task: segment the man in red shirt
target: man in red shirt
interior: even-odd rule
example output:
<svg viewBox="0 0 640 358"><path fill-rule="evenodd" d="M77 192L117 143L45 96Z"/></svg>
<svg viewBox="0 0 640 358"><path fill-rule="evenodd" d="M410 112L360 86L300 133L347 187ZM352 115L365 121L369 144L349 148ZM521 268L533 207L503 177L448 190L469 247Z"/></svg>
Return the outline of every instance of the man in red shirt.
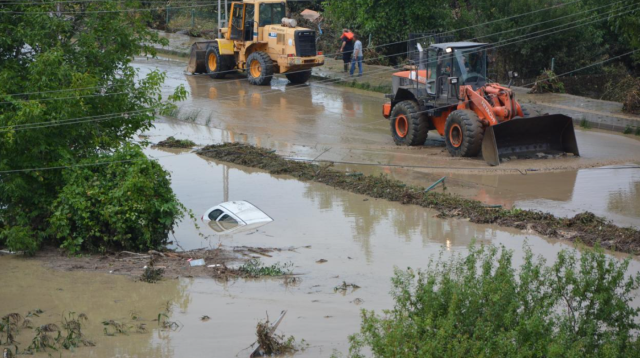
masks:
<svg viewBox="0 0 640 358"><path fill-rule="evenodd" d="M351 61L352 54L354 50L354 35L351 31L347 29L343 29L343 33L341 37L342 43L340 51L342 55L344 64L344 72L347 72L349 69L349 65Z"/></svg>

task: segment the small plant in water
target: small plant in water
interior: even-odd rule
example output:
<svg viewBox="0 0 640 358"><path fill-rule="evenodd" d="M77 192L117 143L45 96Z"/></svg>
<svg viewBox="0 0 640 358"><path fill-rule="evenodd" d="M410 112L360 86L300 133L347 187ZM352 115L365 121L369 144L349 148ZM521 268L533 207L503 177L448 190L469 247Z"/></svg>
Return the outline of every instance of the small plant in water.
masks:
<svg viewBox="0 0 640 358"><path fill-rule="evenodd" d="M266 266L258 259L252 259L241 266L241 267L237 270L249 277L278 276L290 275L292 273L292 269L293 263L289 262L289 263L282 264L278 262L270 266Z"/></svg>
<svg viewBox="0 0 640 358"><path fill-rule="evenodd" d="M164 269L159 268L157 269L152 266L147 266L142 274L140 278L140 280L148 283L155 283L161 280L163 276L164 272Z"/></svg>

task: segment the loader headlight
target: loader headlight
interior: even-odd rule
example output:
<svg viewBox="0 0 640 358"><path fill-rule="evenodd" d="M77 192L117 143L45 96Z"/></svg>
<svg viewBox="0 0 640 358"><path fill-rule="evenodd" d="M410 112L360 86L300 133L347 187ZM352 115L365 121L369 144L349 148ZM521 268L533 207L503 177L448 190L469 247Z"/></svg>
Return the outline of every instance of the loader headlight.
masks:
<svg viewBox="0 0 640 358"><path fill-rule="evenodd" d="M450 47L449 47L445 49L446 54L447 53L450 53L454 50Z"/></svg>
<svg viewBox="0 0 640 358"><path fill-rule="evenodd" d="M449 83L453 85L458 83L458 78L456 77L450 77L449 79Z"/></svg>

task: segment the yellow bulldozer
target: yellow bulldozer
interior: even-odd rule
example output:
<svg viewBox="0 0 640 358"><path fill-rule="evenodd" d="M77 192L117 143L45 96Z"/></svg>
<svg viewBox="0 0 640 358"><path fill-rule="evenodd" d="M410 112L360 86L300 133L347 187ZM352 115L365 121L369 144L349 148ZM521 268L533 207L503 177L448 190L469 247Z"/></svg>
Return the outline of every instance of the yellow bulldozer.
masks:
<svg viewBox="0 0 640 358"><path fill-rule="evenodd" d="M187 72L194 74L209 74L211 78L220 79L235 70L246 72L249 82L254 85L269 85L274 74L285 74L289 81L296 84L304 83L310 79L312 67L324 65L324 56L316 48L316 34L314 30L298 27L296 21L286 17L286 0L244 0L231 3L230 14L227 27L219 26L218 40L196 42L192 46Z"/></svg>

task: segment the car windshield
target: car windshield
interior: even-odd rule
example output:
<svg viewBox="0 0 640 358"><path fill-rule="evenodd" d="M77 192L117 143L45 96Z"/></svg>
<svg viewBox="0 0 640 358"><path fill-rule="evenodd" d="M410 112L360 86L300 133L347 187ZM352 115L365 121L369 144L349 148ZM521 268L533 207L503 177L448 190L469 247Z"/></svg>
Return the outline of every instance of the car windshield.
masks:
<svg viewBox="0 0 640 358"><path fill-rule="evenodd" d="M462 84L469 85L473 85L476 87L484 85L486 81L486 50L477 47L472 49L456 49L454 52L455 59L454 60L454 76L459 77Z"/></svg>
<svg viewBox="0 0 640 358"><path fill-rule="evenodd" d="M284 3L264 3L260 4L259 13L259 26L262 27L268 25L277 24L281 24L282 18L286 17L286 7Z"/></svg>

